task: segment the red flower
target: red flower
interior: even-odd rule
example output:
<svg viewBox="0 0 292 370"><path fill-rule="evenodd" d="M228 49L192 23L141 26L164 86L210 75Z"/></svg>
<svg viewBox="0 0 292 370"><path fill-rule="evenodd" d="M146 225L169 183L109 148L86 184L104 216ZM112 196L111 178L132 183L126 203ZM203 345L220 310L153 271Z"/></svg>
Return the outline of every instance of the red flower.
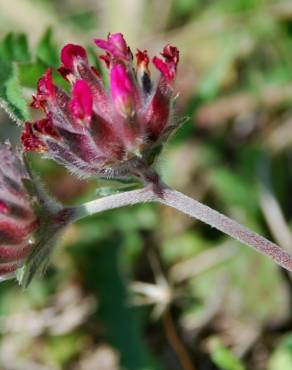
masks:
<svg viewBox="0 0 292 370"><path fill-rule="evenodd" d="M0 160L1 164L0 173L0 280L17 277L21 284L27 285L36 272L45 268L47 263L47 260L55 244L56 239L59 233L70 221L74 211L69 208L65 208L46 194L39 183L37 178L33 177L26 168L21 157L12 150L9 144L0 144ZM38 122L39 130L45 134L51 135L52 127L44 120Z"/></svg>
<svg viewBox="0 0 292 370"><path fill-rule="evenodd" d="M169 83L171 83L174 79L176 75L177 65L179 61L179 53L176 47L170 46L172 45L168 45L166 46L165 46L162 53L161 54L163 58L163 59L156 57L153 58L153 62L156 67L162 74Z"/></svg>
<svg viewBox="0 0 292 370"><path fill-rule="evenodd" d="M110 78L111 96L117 112L119 113L127 119L127 118L131 119L135 113L137 94L136 86L130 77L124 64L117 64L111 69Z"/></svg>
<svg viewBox="0 0 292 370"><path fill-rule="evenodd" d="M153 57L153 64L162 74L156 83L151 80L149 66L150 61L147 52L138 50L136 55L137 65L133 64L133 55L121 33L110 34L106 40L96 39L95 44L107 53L101 56L109 70L110 90L106 90L101 77L89 63L85 49L79 45L67 44L61 52L62 65L58 71L72 85L71 97L63 90L53 83L51 70L49 69L39 81L37 91L33 98L32 107L44 110L46 118L37 122L27 123L21 138L24 149L28 151L38 151L66 166L70 170L80 176L104 176L121 177L137 176L140 167L144 166L153 152L177 125L172 120L173 83L179 59L179 53L176 47L167 45L161 54L164 59Z"/></svg>
<svg viewBox="0 0 292 370"><path fill-rule="evenodd" d="M90 124L93 112L93 99L90 88L86 82L82 80L77 80L74 86L72 93L72 98L69 105L69 108L74 118L81 121L88 125Z"/></svg>
<svg viewBox="0 0 292 370"><path fill-rule="evenodd" d="M15 271L24 264L25 260L31 252L33 247L33 232L38 228L38 219L34 212L29 196L23 184L23 180L29 178L20 160L12 151L9 144L0 145L0 160L1 164L0 173L0 279L4 279L14 275Z"/></svg>
<svg viewBox="0 0 292 370"><path fill-rule="evenodd" d="M106 51L110 57L116 58L118 60L130 61L132 59L132 55L131 51L126 42L123 36L120 32L115 34L109 34L107 40L99 39L95 39L95 44L100 48Z"/></svg>

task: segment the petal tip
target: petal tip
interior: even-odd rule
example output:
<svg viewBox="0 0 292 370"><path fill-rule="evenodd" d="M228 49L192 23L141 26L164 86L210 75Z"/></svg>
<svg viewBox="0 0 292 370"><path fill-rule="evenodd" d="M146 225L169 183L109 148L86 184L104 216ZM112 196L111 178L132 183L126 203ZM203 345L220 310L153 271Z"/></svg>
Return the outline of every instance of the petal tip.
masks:
<svg viewBox="0 0 292 370"><path fill-rule="evenodd" d="M75 60L85 60L87 63L87 53L85 49L81 46L77 44L66 44L61 51L61 58L60 58L64 68L71 71L73 70Z"/></svg>

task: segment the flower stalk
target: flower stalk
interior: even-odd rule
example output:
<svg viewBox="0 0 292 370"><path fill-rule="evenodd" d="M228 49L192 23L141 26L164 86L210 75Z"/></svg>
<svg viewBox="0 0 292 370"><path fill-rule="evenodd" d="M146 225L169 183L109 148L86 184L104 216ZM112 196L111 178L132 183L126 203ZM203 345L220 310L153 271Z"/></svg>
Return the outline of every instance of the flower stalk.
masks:
<svg viewBox="0 0 292 370"><path fill-rule="evenodd" d="M213 209L165 185L161 185L159 193L152 185L148 185L141 189L121 193L97 199L84 204L74 209L72 222L84 217L108 210L114 209L130 205L149 202L154 202L166 205L175 209L189 216L199 220L219 230L240 242L255 249L262 254L267 256L280 266L292 272L292 256L287 252L274 243L261 236L235 221Z"/></svg>

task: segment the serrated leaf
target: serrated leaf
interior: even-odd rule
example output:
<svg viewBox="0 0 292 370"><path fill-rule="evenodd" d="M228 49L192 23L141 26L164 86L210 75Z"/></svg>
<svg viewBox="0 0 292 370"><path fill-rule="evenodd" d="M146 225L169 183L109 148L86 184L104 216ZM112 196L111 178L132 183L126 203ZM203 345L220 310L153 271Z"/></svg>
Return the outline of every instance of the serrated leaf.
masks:
<svg viewBox="0 0 292 370"><path fill-rule="evenodd" d="M56 44L53 39L53 33L51 28L48 28L39 42L37 46L36 55L38 59L42 61L45 65L50 66L57 66L59 62L58 53L58 49Z"/></svg>
<svg viewBox="0 0 292 370"><path fill-rule="evenodd" d="M22 92L19 84L18 73L18 68L17 64L6 61L0 59L0 106L9 114L10 118L19 124L21 124L30 117L29 115L26 101L22 95Z"/></svg>
<svg viewBox="0 0 292 370"><path fill-rule="evenodd" d="M27 39L25 34L8 33L0 43L0 105L8 114L11 118L19 124L28 119L29 115L26 101L22 95L22 93L19 82L19 65L15 62L28 62L30 59L29 49Z"/></svg>
<svg viewBox="0 0 292 370"><path fill-rule="evenodd" d="M27 103L24 98L19 84L18 75L18 68L16 64L13 64L11 77L7 80L6 85L6 96L8 101L15 106L15 111L19 113L23 118L24 119L28 119L29 117L27 106Z"/></svg>

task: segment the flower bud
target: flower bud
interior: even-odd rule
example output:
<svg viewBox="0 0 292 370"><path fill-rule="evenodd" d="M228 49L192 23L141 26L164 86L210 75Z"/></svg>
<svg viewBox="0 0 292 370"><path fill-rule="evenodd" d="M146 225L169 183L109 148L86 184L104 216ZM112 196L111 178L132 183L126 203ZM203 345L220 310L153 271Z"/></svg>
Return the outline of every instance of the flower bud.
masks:
<svg viewBox="0 0 292 370"><path fill-rule="evenodd" d="M23 179L28 176L20 160L12 151L8 144L0 145L0 159L1 163L0 176L0 279L3 280L14 275L16 270L23 265L26 259L32 250L32 233L36 230L38 222L37 217L34 212L33 208L23 184Z"/></svg>
<svg viewBox="0 0 292 370"><path fill-rule="evenodd" d="M40 189L36 179L32 178L25 166L22 160L11 148L9 144L0 144L0 159L1 163L0 176L0 280L16 277L22 267L23 275L20 281L28 283L35 272L43 267L52 248L51 245L57 233L69 222L71 215L67 214L61 221L59 215L66 214L66 210L50 198Z"/></svg>

